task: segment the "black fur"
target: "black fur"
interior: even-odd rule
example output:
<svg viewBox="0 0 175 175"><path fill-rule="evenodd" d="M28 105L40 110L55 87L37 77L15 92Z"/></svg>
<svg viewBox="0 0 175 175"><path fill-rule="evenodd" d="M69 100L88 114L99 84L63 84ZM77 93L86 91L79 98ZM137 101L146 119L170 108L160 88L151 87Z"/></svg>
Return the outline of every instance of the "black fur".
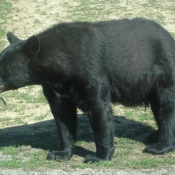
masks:
<svg viewBox="0 0 175 175"><path fill-rule="evenodd" d="M27 85L36 84L42 85L44 94L49 103L57 125L60 137L61 143L59 150L52 152L48 155L48 159L69 160L73 153L77 125L76 108L78 107L87 113L95 136L96 152L96 156L89 156L85 157L85 162L94 162L103 160L110 160L114 151L113 130L113 120L110 107L110 102L118 102L128 106L133 106L150 103L158 128L158 132L148 138L156 141L157 143L151 146L146 147L145 152L156 154L162 154L175 150L175 142L174 138L175 122L175 42L168 32L158 24L151 20L136 18L131 20L127 19L90 23L85 22L67 23L63 23L56 25L41 33L26 40L20 40L11 33L7 34L10 45L0 54L0 66L1 72L0 86L1 92L12 89L16 89Z"/></svg>

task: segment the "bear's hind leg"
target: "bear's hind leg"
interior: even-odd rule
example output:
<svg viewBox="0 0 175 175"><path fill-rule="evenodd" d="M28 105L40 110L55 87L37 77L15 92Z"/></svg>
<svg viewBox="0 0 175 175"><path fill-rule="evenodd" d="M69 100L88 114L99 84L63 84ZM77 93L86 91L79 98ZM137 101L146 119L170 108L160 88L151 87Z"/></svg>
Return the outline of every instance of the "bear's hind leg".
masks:
<svg viewBox="0 0 175 175"><path fill-rule="evenodd" d="M154 144L155 145L147 146L144 151L145 152L146 152L154 154L163 154L175 150L175 140L174 136L175 126L175 101L174 88L170 87L172 88L167 88L158 93L155 91L150 95L150 99L151 107L157 123L158 129L159 134L158 143Z"/></svg>

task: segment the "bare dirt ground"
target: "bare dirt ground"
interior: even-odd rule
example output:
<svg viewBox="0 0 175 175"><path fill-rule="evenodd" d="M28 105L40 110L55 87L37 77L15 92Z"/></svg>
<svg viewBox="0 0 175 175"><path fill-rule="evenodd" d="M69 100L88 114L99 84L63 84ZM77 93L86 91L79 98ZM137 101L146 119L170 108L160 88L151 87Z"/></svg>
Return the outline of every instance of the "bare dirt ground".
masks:
<svg viewBox="0 0 175 175"><path fill-rule="evenodd" d="M68 13L68 7L64 4L71 4L72 7L78 5L79 1L69 0L49 0L49 2L44 0L12 0L10 1L13 5L14 9L13 14L11 19L5 27L7 31L11 31L13 32L22 39L25 39L32 35L37 33L47 28L53 24L63 21L68 21L67 17ZM47 132L51 130L56 131L55 124L48 105L44 103L32 104L34 103L26 103L28 104L23 104L24 106L22 115L28 114L30 117L24 119L22 125L15 121L19 114L18 112L13 112L7 109L0 113L3 118L7 117L12 119L12 122L0 123L0 128L3 129L2 134L8 134L12 132L16 135L18 133L29 133L32 135L33 130L35 127L36 120L36 116L44 115L45 117L37 126L38 128L42 128L42 130L37 130L38 133L43 132ZM14 170L0 169L0 174L45 174L124 174L158 174L175 174L173 169L160 169L138 170L129 169L127 170L112 169L104 170L106 169L98 170L87 169L80 170L82 169L67 169L47 170L37 171L18 170ZM28 87L17 90L18 92L25 93L29 93L34 96L42 90L39 86L35 86L30 89ZM167 11L163 11L164 15L165 15L167 20L169 19L168 23L164 26L171 32L175 32L175 25L172 20L168 17L172 15L165 12ZM95 147L93 142L89 142L84 148L91 149L91 151L95 151ZM134 5L138 8L138 13L135 12L136 15L140 13L139 4L144 3L144 1L140 0ZM122 17L122 14L118 13L119 15L114 14L109 16L109 19L118 18ZM8 98L11 104L20 102L12 97ZM72 160L75 161L83 161L83 157L73 157ZM117 115L121 116L123 115L123 111L119 107ZM126 6L126 2L121 0L120 6ZM81 111L78 111L80 120L84 121L81 117ZM7 41L5 45L8 45ZM108 7L106 5L106 10ZM46 123L45 121L50 121Z"/></svg>

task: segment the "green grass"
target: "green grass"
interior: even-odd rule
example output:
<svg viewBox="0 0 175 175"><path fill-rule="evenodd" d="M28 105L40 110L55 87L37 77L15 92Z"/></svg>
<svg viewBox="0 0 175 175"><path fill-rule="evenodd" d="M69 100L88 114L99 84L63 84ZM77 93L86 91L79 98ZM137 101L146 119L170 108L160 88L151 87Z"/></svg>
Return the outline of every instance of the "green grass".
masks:
<svg viewBox="0 0 175 175"><path fill-rule="evenodd" d="M11 118L9 117L5 117L7 118L0 118L0 122L6 122L11 120Z"/></svg>
<svg viewBox="0 0 175 175"><path fill-rule="evenodd" d="M5 25L7 23L11 16L12 6L12 5L9 1L3 0L1 0L0 5L1 3L0 8L0 38L1 42L0 43L0 50L2 49L4 45L4 41L2 41L2 36L3 38L6 32Z"/></svg>
<svg viewBox="0 0 175 175"><path fill-rule="evenodd" d="M145 2L141 3L137 1L124 1L121 4L122 0L115 0L117 1L111 0L98 0L94 1L94 0L89 1L83 0L77 0L78 4L74 6L69 3L65 3L65 7L69 6L68 11L68 19L70 19L73 21L87 21L104 20L108 20L109 18L113 18L115 19L123 17L131 18L136 16L145 17L157 20L158 22L163 24L165 19L161 12L163 11L161 10L167 10L167 3L166 6L163 4L162 0L158 2L159 1L150 0L149 2ZM169 2L173 2L174 1L170 0ZM171 4L169 8L172 8ZM156 12L155 14L155 10L156 8Z"/></svg>
<svg viewBox="0 0 175 175"><path fill-rule="evenodd" d="M12 159L14 160L0 160L0 167L9 168L21 168L22 163L23 165L22 158L21 160L17 159Z"/></svg>
<svg viewBox="0 0 175 175"><path fill-rule="evenodd" d="M26 91L24 92L15 91L11 91L4 93L3 92L4 97L8 98L12 97L17 100L19 100L20 103L26 102L29 103L36 103L34 102L41 103L47 103L47 101L44 96L42 90L37 91L36 93L32 94L33 88L34 87L36 86L28 86L27 88L26 86Z"/></svg>
<svg viewBox="0 0 175 175"><path fill-rule="evenodd" d="M87 141L85 140L78 140L76 143L77 146L81 146L87 143Z"/></svg>
<svg viewBox="0 0 175 175"><path fill-rule="evenodd" d="M7 23L7 19L8 20L10 15L11 15L12 8L12 4L8 1L4 0L1 0L0 12L1 22L0 23L1 25ZM3 19L5 20L2 20Z"/></svg>
<svg viewBox="0 0 175 175"><path fill-rule="evenodd" d="M12 155L10 156L18 155L19 154L19 150L15 147L14 146L10 146L8 147L4 147L0 148L1 152L6 155Z"/></svg>

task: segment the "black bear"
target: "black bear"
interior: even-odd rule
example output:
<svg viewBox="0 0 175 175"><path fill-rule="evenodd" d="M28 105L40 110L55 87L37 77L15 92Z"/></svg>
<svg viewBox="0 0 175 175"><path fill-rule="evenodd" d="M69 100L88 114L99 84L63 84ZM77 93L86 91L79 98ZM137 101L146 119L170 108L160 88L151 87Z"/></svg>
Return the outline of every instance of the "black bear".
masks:
<svg viewBox="0 0 175 175"><path fill-rule="evenodd" d="M42 85L44 94L50 104L51 110L55 119L60 137L60 150L49 153L48 159L69 160L72 156L76 139L77 118L76 113L77 107L87 112L90 123L94 133L96 148L96 155L90 155L86 156L84 162L94 162L110 160L114 150L114 137L113 120L110 106L110 102L117 102L127 106L133 106L140 105L144 103L150 103L158 128L157 133L149 137L157 138L157 143L146 147L144 151L153 154L163 154L175 150L175 140L174 136L175 132L175 41L167 31L154 21L140 18L126 19L88 23L86 22L60 23L26 40L21 40L12 33L7 34L10 45L1 52L0 57L0 92L16 89L29 85Z"/></svg>

